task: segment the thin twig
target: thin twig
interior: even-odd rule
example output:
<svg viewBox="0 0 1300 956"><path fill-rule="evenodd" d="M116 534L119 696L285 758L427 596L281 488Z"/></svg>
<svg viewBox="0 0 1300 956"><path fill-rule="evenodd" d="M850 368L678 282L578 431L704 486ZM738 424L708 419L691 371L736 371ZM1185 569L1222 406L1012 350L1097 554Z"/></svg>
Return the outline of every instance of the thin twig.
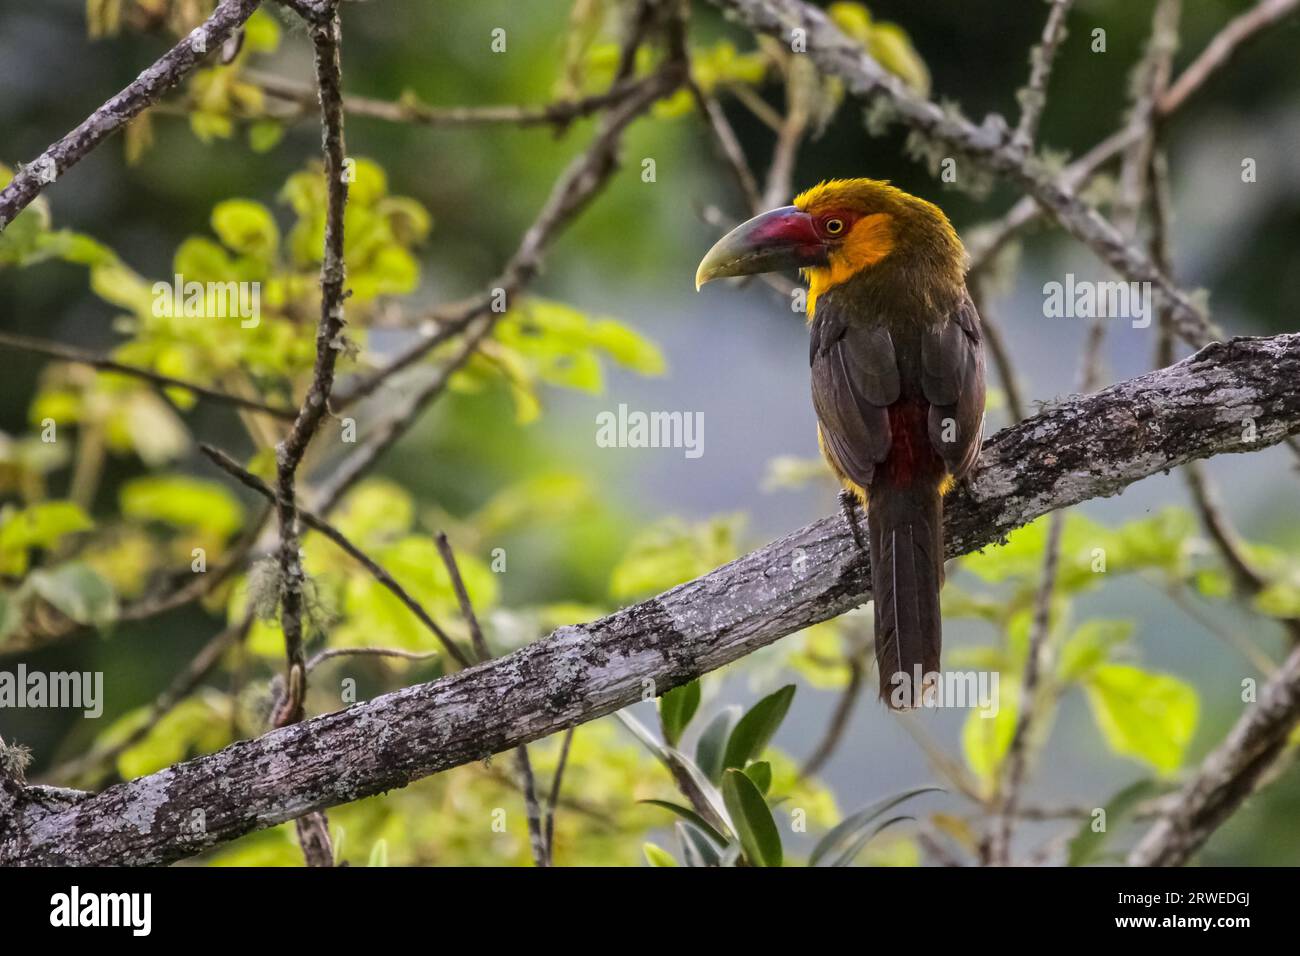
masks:
<svg viewBox="0 0 1300 956"><path fill-rule="evenodd" d="M117 373L137 378L163 388L179 388L208 399L268 414L278 418L292 420L297 414L296 410L267 403L158 373L152 370L120 362L87 350L22 335L0 332L0 346L44 355L64 361L88 366L104 371Z"/></svg>
<svg viewBox="0 0 1300 956"><path fill-rule="evenodd" d="M1073 0L1048 0L1051 7L1044 28L1040 44L1031 51L1031 71L1027 86L1020 94L1021 114L1013 139L1014 144L1025 150L1032 149L1036 140L1039 123L1047 102L1046 92L1057 52L1067 33L1066 24Z"/></svg>
<svg viewBox="0 0 1300 956"><path fill-rule="evenodd" d="M468 592L461 575L450 542L444 532L438 532L435 537L436 546L446 567L463 616L469 628L473 647L480 663L492 658Z"/></svg>
<svg viewBox="0 0 1300 956"><path fill-rule="evenodd" d="M550 866L547 842L543 833L542 815L538 799L536 781L526 745L521 744L515 751L517 764L522 781L530 840L534 862L539 867ZM450 544L445 534L439 533L436 537L437 546L458 599L463 616L473 636L474 646L480 663L485 663L492 658Z"/></svg>
<svg viewBox="0 0 1300 956"><path fill-rule="evenodd" d="M534 106L508 105L480 107L436 107L405 97L395 101L349 95L343 97L344 113L350 116L438 128L507 125L522 127L545 126L561 131L576 121L596 114L635 94L640 84L637 79L628 79L615 84L597 94ZM247 69L242 75L266 94L304 109L316 103L316 93L313 87L287 78Z"/></svg>
<svg viewBox="0 0 1300 956"><path fill-rule="evenodd" d="M981 327L986 348L998 373L1012 421L1016 422L1024 420L1027 415L1027 407L1008 347L1005 341L1000 322L991 316L981 281L977 278L971 281L969 288L981 318Z"/></svg>
<svg viewBox="0 0 1300 956"><path fill-rule="evenodd" d="M421 605L380 565L330 523L313 512L305 509L297 509L297 514L302 523L322 534L364 567L373 577L411 611L442 645L448 654L462 667L469 667L472 663L465 653ZM200 451L216 465L246 486L275 502L275 490L261 479L249 472L223 451L207 444L199 444Z"/></svg>
<svg viewBox="0 0 1300 956"><path fill-rule="evenodd" d="M1048 640L1051 630L1051 607L1058 571L1064 511L1055 511L1049 518L1040 583L1036 593L1025 667L1021 681L1017 719L1000 778L1000 789L993 802L998 808L998 817L988 849L988 862L996 867L1010 865L1012 831L1021 789L1025 780L1041 676L1046 669Z"/></svg>
<svg viewBox="0 0 1300 956"><path fill-rule="evenodd" d="M761 210L762 199L756 179L733 128L716 98L705 92L692 80L688 85L698 110L705 120L718 152L731 174L748 210L753 214Z"/></svg>
<svg viewBox="0 0 1300 956"><path fill-rule="evenodd" d="M325 649L312 656L307 663L307 669L309 673L325 661L339 657L360 656L368 656L419 661L427 660L438 656L440 652L436 651L422 652L414 652L398 648L376 647L366 646L362 647L342 647Z"/></svg>
<svg viewBox="0 0 1300 956"><path fill-rule="evenodd" d="M247 612L239 621L222 630L207 642L190 662L150 704L148 716L127 735L111 744L93 749L52 769L44 775L49 783L69 785L112 761L147 737L157 725L158 721L192 693L217 665L229 648L244 640L252 624L253 615Z"/></svg>
<svg viewBox="0 0 1300 956"><path fill-rule="evenodd" d="M1262 0L1256 6L1231 20L1210 42L1160 98L1158 106L1161 115L1166 116L1174 112L1212 76L1225 65L1245 43L1297 10L1300 0Z"/></svg>
<svg viewBox="0 0 1300 956"><path fill-rule="evenodd" d="M1173 56L1178 44L1178 27L1183 0L1157 0L1147 49L1135 72L1133 100L1126 125L1134 134L1133 145L1123 153L1117 195L1112 211L1112 218L1119 231L1135 235L1139 214L1145 202L1144 191L1149 179L1150 164L1158 127L1156 119L1157 102L1169 83Z"/></svg>
<svg viewBox="0 0 1300 956"><path fill-rule="evenodd" d="M546 807L544 832L548 865L554 865L554 833L555 815L560 804L563 778L576 728L571 726L564 734L556 767L552 780L552 784Z"/></svg>
<svg viewBox="0 0 1300 956"><path fill-rule="evenodd" d="M848 659L849 677L847 683L841 691L827 728L820 742L801 768L800 777L811 777L816 775L830 758L842 739L859 696L864 676L863 660L860 656Z"/></svg>
<svg viewBox="0 0 1300 956"><path fill-rule="evenodd" d="M276 505L280 539L277 559L280 567L280 621L285 640L287 667L285 699L274 717L275 726L284 726L302 719L306 677L303 628L304 580L297 527L296 480L298 467L327 409L339 353L343 350L345 264L344 259L344 213L349 188L344 170L345 152L341 90L340 29L336 12L328 20L310 24L322 121L322 154L327 193L324 244L321 271L321 301L312 381L289 434L276 446L277 481L272 499Z"/></svg>

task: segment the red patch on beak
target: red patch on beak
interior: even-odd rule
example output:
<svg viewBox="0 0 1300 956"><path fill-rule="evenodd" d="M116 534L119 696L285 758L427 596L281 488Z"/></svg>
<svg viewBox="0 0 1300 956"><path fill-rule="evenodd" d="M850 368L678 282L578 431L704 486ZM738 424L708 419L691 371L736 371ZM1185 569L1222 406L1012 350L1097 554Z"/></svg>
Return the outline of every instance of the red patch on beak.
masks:
<svg viewBox="0 0 1300 956"><path fill-rule="evenodd" d="M757 225L751 235L753 239L768 242L782 243L796 246L820 244L821 240L811 216L800 210L793 209L779 216L774 216Z"/></svg>

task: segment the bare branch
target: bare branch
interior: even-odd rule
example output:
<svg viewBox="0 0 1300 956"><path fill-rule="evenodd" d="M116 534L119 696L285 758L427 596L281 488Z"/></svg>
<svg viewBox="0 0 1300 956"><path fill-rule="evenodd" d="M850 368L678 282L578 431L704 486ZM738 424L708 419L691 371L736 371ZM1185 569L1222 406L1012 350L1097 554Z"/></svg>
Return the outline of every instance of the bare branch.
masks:
<svg viewBox="0 0 1300 956"><path fill-rule="evenodd" d="M217 50L261 6L261 0L221 0L209 18L73 130L47 148L41 155L17 171L11 181L0 192L0 232L51 183L91 152L103 141L156 101L193 71L210 52Z"/></svg>
<svg viewBox="0 0 1300 956"><path fill-rule="evenodd" d="M471 662L460 648L419 603L385 569L327 521L311 511L299 508L296 513L302 523L324 535L336 545L360 564L383 586L408 608L412 613L439 641L450 656L463 667L471 667ZM201 444L200 449L212 462L245 485L274 502L276 497L275 490L241 466L226 453L210 445Z"/></svg>
<svg viewBox="0 0 1300 956"><path fill-rule="evenodd" d="M1074 0L1047 0L1051 7L1044 28L1040 44L1031 51L1031 70L1027 87L1020 92L1021 115L1013 140L1014 145L1027 150L1032 149L1037 136L1038 126L1047 101L1046 91L1057 52L1067 33L1066 22Z"/></svg>
<svg viewBox="0 0 1300 956"><path fill-rule="evenodd" d="M706 93L692 80L689 87L698 109L704 118L720 155L730 171L748 210L755 213L761 210L762 199L756 179L734 130L716 98Z"/></svg>
<svg viewBox="0 0 1300 956"><path fill-rule="evenodd" d="M276 506L280 538L278 560L280 567L280 621L285 640L288 671L285 702L273 720L278 727L301 719L306 676L302 621L304 580L297 529L296 474L307 448L327 410L338 354L344 347L344 214L348 190L344 171L345 153L341 91L340 28L336 14L312 24L311 31L322 120L322 148L327 195L324 246L321 270L321 302L312 381L289 434L276 446L277 486L271 498Z"/></svg>
<svg viewBox="0 0 1300 956"><path fill-rule="evenodd" d="M459 128L492 125L509 125L522 127L547 126L561 132L577 120L592 116L635 94L641 84L638 80L631 79L613 84L609 89L584 97L557 101L536 106L506 105L479 107L435 107L407 98L394 101L348 95L343 98L344 112L350 116L439 128ZM305 108L316 103L316 92L310 85L259 71L247 70L243 76L274 98Z"/></svg>
<svg viewBox="0 0 1300 956"><path fill-rule="evenodd" d="M278 418L291 420L297 415L295 410L266 403L161 374L148 369L119 362L86 350L22 335L0 332L0 346L41 354L67 362L85 365L104 371L113 372L137 378L163 388L181 388L201 397L271 415Z"/></svg>
<svg viewBox="0 0 1300 956"><path fill-rule="evenodd" d="M516 749L516 758L522 782L532 854L537 867L546 867L550 865L550 855L543 829L542 815L537 793L536 778L534 774L526 744L520 744ZM486 644L482 631L449 541L444 533L436 535L436 543L449 575L463 615L472 634L474 647L480 663L490 660L492 656Z"/></svg>
<svg viewBox="0 0 1300 956"><path fill-rule="evenodd" d="M227 650L244 640L253 620L252 614L248 614L216 635L205 644L187 666L151 704L148 717L132 732L111 744L91 750L53 769L44 776L49 782L69 784L110 763L123 753L148 736L161 718L174 709L176 705L189 696L218 664Z"/></svg>
<svg viewBox="0 0 1300 956"><path fill-rule="evenodd" d="M1257 788L1263 775L1285 748L1287 739L1300 720L1300 645L1294 648L1276 675L1260 688L1257 702L1249 705L1222 743L1209 755L1171 803L1164 806L1162 815L1129 854L1128 863L1134 866L1176 866L1186 863L1211 835Z"/></svg>
<svg viewBox="0 0 1300 956"><path fill-rule="evenodd" d="M361 656L402 659L412 661L422 661L438 657L439 651L415 652L397 648L375 647L338 647L326 649L315 654L308 660L307 669L309 673L326 661L340 657Z"/></svg>
<svg viewBox="0 0 1300 956"><path fill-rule="evenodd" d="M1262 0L1256 6L1233 19L1213 39L1196 59L1184 70L1175 83L1161 96L1158 106L1162 115L1173 113L1215 73L1225 65L1245 43L1267 28L1274 25L1300 8L1300 0Z"/></svg>
<svg viewBox="0 0 1300 956"><path fill-rule="evenodd" d="M576 727L570 727L564 734L547 804L545 818L545 842L548 865L554 865L554 827L555 817L560 801L563 779L573 739L576 731Z"/></svg>

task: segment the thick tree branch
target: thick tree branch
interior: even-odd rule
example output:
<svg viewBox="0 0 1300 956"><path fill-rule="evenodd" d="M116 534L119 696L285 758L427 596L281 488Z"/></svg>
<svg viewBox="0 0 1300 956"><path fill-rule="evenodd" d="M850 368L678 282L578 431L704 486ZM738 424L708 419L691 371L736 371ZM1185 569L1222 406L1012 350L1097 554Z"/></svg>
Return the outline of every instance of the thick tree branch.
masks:
<svg viewBox="0 0 1300 956"><path fill-rule="evenodd" d="M567 627L506 657L279 730L92 795L61 795L0 781L0 863L163 863L323 808L372 795L611 713L640 699L645 678L661 693L811 624L836 616L867 600L868 566L839 513L654 598L585 625ZM1259 450L1300 431L1300 333L1211 344L1187 360L1086 396L1069 398L986 441L980 464L946 507L948 555L958 555L997 542L1013 529L1051 510L1118 493L1135 481L1209 455ZM1274 752L1300 712L1300 657L1293 661L1268 688L1230 741L1232 751L1247 755ZM1214 822L1220 795L1233 791L1231 758L1190 804L1192 818ZM197 834L189 822L201 808L206 826Z"/></svg>
<svg viewBox="0 0 1300 956"><path fill-rule="evenodd" d="M0 232L52 182L92 151L104 140L178 84L211 52L216 50L261 6L261 0L221 0L209 18L73 130L51 145L37 158L17 171L10 183L0 193Z"/></svg>
<svg viewBox="0 0 1300 956"><path fill-rule="evenodd" d="M1210 754L1178 794L1173 805L1164 805L1162 815L1130 853L1128 863L1134 866L1176 866L1186 863L1211 835L1255 790L1264 774L1284 748L1291 733L1300 721L1300 646L1294 647L1279 671L1260 688L1258 701L1249 705L1223 742Z"/></svg>

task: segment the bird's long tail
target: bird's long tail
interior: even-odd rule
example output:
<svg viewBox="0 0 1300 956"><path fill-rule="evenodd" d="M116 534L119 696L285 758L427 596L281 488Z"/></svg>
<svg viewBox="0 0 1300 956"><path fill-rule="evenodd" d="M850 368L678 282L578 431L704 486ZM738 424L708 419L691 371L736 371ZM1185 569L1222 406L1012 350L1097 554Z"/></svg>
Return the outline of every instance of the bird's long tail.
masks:
<svg viewBox="0 0 1300 956"><path fill-rule="evenodd" d="M908 709L919 704L927 675L938 674L941 642L940 588L943 581L943 501L937 475L934 480L925 479L900 486L887 480L873 482L867 513L870 547L872 586L875 611L875 638L881 697L892 709Z"/></svg>

